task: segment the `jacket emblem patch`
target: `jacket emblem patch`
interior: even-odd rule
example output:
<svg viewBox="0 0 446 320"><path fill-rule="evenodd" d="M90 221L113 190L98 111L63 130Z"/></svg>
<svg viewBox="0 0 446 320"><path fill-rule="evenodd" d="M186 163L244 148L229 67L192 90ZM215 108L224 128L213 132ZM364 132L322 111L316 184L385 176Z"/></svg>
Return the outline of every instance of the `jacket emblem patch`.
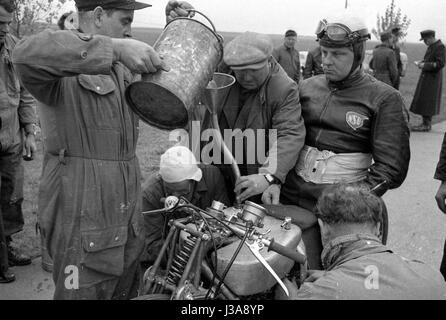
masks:
<svg viewBox="0 0 446 320"><path fill-rule="evenodd" d="M364 126L364 122L367 120L369 120L369 118L361 114L354 112L347 112L346 117L346 121L349 126L354 130L356 131L358 129Z"/></svg>

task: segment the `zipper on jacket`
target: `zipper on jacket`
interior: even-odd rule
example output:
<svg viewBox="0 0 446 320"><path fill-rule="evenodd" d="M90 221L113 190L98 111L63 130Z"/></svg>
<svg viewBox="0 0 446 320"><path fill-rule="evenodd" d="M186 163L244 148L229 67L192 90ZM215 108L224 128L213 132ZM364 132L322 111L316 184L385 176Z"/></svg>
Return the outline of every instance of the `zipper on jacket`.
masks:
<svg viewBox="0 0 446 320"><path fill-rule="evenodd" d="M319 118L319 123L321 126L322 122L322 119L327 109L332 97L334 94L338 89L334 88L336 89L331 90L326 102L323 108ZM315 140L315 144L317 145L319 139L322 133L323 129L321 128L319 131L317 136Z"/></svg>

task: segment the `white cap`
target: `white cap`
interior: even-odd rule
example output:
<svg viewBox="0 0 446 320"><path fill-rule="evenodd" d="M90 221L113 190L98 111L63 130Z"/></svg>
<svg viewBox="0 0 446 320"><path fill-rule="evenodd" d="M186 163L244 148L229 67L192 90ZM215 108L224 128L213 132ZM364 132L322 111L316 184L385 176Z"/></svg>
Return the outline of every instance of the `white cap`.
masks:
<svg viewBox="0 0 446 320"><path fill-rule="evenodd" d="M343 13L345 14L335 15L331 16L326 19L327 23L336 23L341 24L347 27L352 31L350 32L361 31L365 33L368 33L368 28L365 22L365 20L358 16L354 15L350 13Z"/></svg>
<svg viewBox="0 0 446 320"><path fill-rule="evenodd" d="M174 183L181 182L187 180L194 180L198 182L202 179L202 172L198 165L197 161L195 157L191 151L187 147L181 146L176 146L169 149L161 156L160 167L159 173L164 181L168 183Z"/></svg>

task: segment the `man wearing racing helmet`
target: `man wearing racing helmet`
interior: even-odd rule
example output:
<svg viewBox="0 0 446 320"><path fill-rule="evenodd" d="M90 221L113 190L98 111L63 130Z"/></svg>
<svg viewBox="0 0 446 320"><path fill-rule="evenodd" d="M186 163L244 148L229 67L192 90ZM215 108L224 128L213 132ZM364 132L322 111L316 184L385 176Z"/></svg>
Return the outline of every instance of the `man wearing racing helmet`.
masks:
<svg viewBox="0 0 446 320"><path fill-rule="evenodd" d="M318 198L328 186L342 182L347 183L363 182L378 195L382 196L387 190L399 187L403 182L407 174L410 157L408 118L403 99L399 92L377 80L363 71L362 64L365 56L366 42L370 37L367 27L359 18L348 16L321 21L317 33L322 54L322 63L325 74L310 78L302 82L300 92L302 111L307 131L306 142L295 169L290 171L281 191L281 203L297 205L313 211ZM320 259L321 246L318 226L316 225L304 231L303 238L307 246L310 268L321 268Z"/></svg>

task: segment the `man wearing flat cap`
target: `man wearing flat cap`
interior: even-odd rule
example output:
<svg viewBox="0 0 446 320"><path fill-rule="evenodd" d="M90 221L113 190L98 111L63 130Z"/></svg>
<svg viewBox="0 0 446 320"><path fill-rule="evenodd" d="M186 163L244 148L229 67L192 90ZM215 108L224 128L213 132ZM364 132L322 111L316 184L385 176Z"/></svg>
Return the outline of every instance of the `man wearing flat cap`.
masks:
<svg viewBox="0 0 446 320"><path fill-rule="evenodd" d="M397 88L399 76L396 58L391 46L392 36L391 32L383 32L380 36L381 44L375 47L372 59L369 64L370 67L373 71L374 77L379 80L395 88Z"/></svg>
<svg viewBox="0 0 446 320"><path fill-rule="evenodd" d="M13 235L23 230L24 218L22 210L23 196L24 169L22 159L24 150L31 157L36 150L34 125L36 121L33 98L23 87L12 64L12 54L14 47L19 40L9 33L9 24L13 21L14 5L12 0L0 0L0 135L0 175L1 179L0 230L0 283L10 282L14 280L14 275L8 270L8 266L22 266L31 264L30 257L18 253L17 249L13 244Z"/></svg>
<svg viewBox="0 0 446 320"><path fill-rule="evenodd" d="M144 241L141 207L140 169L135 152L138 135L138 118L130 109L125 99L124 90L135 79L134 74L149 73L169 69L151 46L131 38L131 27L135 11L151 5L131 0L75 0L80 20L76 30L45 31L21 41L16 47L13 56L13 62L23 84L46 108L41 110L42 122L46 124L47 139L39 195L39 221L49 254L54 261L53 276L55 284L54 299L128 299L136 296L139 283L139 257L143 249ZM167 20L179 15L186 15L189 4L179 1L169 1L166 10Z"/></svg>
<svg viewBox="0 0 446 320"><path fill-rule="evenodd" d="M445 45L439 40L436 39L434 30L425 30L421 32L421 37L420 41L424 41L428 48L423 60L417 63L418 68L422 71L419 80L410 109L414 113L423 116L423 122L418 126L412 128L412 131L419 132L427 132L431 130L432 117L439 114L441 106L441 102L443 81L443 69L445 65L446 55Z"/></svg>
<svg viewBox="0 0 446 320"><path fill-rule="evenodd" d="M223 137L226 129L242 132L247 136L252 132L256 138L257 146L244 141L241 149L236 149L240 144L234 143L232 153L236 157L243 154L243 161L237 159L242 177L238 181L234 181L229 165L214 164L222 169L227 182L228 190L234 190L239 202L248 199L258 202L273 203L277 204L279 192L271 192L280 188L289 170L294 167L305 138L305 129L302 117L297 84L288 76L283 69L272 56L273 46L271 39L266 35L250 32L245 32L228 43L224 49L224 62L231 70L237 79L236 84L232 87L223 104L223 110L219 116L219 124ZM211 128L211 114L206 112L203 123L204 128Z"/></svg>
<svg viewBox="0 0 446 320"><path fill-rule="evenodd" d="M292 79L297 83L299 83L301 76L301 68L299 51L295 48L297 41L297 35L296 31L292 30L287 30L284 39L284 43L273 51L273 56L282 67L291 79Z"/></svg>

